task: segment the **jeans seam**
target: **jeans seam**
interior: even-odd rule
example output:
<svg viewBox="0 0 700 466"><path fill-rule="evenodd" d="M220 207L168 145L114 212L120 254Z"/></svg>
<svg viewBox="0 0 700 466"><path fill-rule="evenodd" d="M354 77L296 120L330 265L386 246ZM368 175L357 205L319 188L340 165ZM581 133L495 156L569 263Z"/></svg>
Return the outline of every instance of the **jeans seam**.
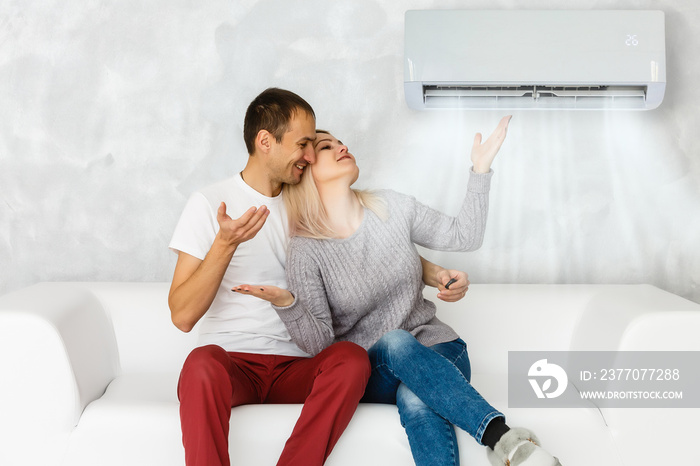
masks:
<svg viewBox="0 0 700 466"><path fill-rule="evenodd" d="M451 359L441 353L435 351L435 353L441 356L452 364L462 375L467 382L471 383L469 379L467 379L457 365L458 361L464 357L467 353L467 344L462 340L460 338L462 348L460 353L456 356L454 360ZM453 342L456 341L458 340L453 340Z"/></svg>
<svg viewBox="0 0 700 466"><path fill-rule="evenodd" d="M467 351L466 345L465 343L462 347L462 350L458 356L452 361L456 366L456 364L459 360L463 358Z"/></svg>
<svg viewBox="0 0 700 466"><path fill-rule="evenodd" d="M452 460L452 464L453 466L457 466L458 464L458 456L456 459L455 455L455 451L454 436L453 427L449 424L445 424L446 427L448 432L447 432L450 444L450 452Z"/></svg>

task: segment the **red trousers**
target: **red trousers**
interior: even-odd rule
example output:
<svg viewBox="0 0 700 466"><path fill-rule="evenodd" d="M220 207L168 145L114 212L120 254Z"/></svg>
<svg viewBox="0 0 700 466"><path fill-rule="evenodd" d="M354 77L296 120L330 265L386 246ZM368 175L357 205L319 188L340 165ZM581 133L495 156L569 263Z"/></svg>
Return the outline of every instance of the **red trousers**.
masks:
<svg viewBox="0 0 700 466"><path fill-rule="evenodd" d="M312 358L229 352L218 346L212 345L196 348L189 355L183 366L178 387L182 433L187 466L229 466L228 440L231 408L245 404L274 403L304 403L303 409L278 461L278 465L322 465L351 419L362 396L370 374L370 367L366 350L350 342L340 342L330 346Z"/></svg>

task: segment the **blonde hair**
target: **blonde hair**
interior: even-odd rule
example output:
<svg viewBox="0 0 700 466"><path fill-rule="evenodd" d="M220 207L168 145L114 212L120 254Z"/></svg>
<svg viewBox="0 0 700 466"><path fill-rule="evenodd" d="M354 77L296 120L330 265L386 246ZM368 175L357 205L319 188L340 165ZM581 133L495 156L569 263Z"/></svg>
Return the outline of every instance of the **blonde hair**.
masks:
<svg viewBox="0 0 700 466"><path fill-rule="evenodd" d="M299 184L292 185L285 184L283 190L283 196L287 211L291 236L302 236L311 238L322 239L336 238L337 234L330 225L328 215L324 207L319 192L308 166ZM361 205L374 213L384 222L388 217L386 203L373 191L352 189Z"/></svg>

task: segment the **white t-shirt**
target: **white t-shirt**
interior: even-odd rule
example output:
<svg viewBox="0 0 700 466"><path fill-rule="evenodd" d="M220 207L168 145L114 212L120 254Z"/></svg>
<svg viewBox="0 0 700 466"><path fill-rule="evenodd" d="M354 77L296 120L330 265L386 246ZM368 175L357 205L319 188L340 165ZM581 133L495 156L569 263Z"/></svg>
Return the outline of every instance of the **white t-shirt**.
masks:
<svg viewBox="0 0 700 466"><path fill-rule="evenodd" d="M200 321L198 346L216 344L228 351L295 356L309 356L292 342L288 331L268 301L230 291L235 285L248 284L272 285L287 288L285 272L286 250L289 238L286 208L281 194L273 198L262 195L245 183L239 174L231 178L207 187L191 196L184 209L176 228L169 246L174 251L181 251L203 260L209 251L219 229L217 211L222 201L226 203L228 216L237 219L251 207L268 206L270 213L264 225L254 238L239 245L226 271L219 289L209 309Z"/></svg>

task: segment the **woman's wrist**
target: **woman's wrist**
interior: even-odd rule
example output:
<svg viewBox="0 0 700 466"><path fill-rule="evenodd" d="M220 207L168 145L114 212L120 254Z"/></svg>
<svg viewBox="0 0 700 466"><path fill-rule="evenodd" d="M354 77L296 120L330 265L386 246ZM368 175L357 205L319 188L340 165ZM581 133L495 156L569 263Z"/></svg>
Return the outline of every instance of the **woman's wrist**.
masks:
<svg viewBox="0 0 700 466"><path fill-rule="evenodd" d="M272 303L274 306L282 308L288 307L295 303L295 297L287 289L286 292Z"/></svg>
<svg viewBox="0 0 700 466"><path fill-rule="evenodd" d="M481 166L473 165L472 167L472 171L477 174L485 174L490 172L490 165L486 166Z"/></svg>

